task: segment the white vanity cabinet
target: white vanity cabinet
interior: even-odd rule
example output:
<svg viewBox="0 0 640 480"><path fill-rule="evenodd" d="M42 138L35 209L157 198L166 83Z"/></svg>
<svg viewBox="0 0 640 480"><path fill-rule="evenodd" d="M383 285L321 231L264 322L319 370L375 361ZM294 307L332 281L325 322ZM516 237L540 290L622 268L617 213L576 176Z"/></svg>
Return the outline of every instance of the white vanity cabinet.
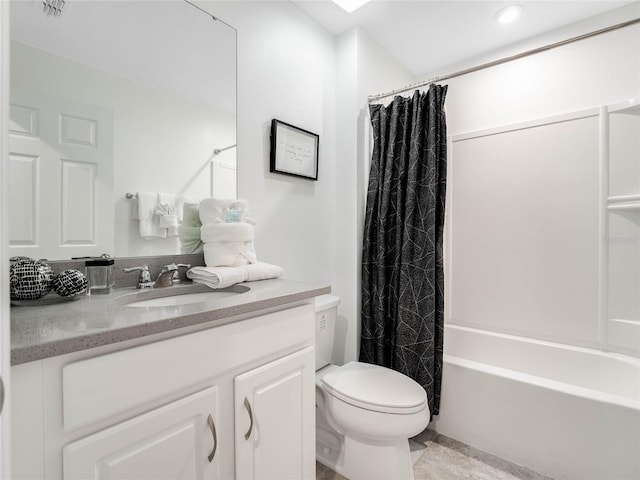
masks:
<svg viewBox="0 0 640 480"><path fill-rule="evenodd" d="M94 478L106 480L124 479L153 480L199 479L219 479L219 463L215 457L218 439L213 418L217 415L217 387L210 387L201 391L71 443L63 448L63 470L65 480L84 480Z"/></svg>
<svg viewBox="0 0 640 480"><path fill-rule="evenodd" d="M310 347L251 370L235 378L235 450L237 479L265 479L294 480L315 477L315 463L304 461L310 456L315 457L315 388L314 379L315 351Z"/></svg>
<svg viewBox="0 0 640 480"><path fill-rule="evenodd" d="M148 343L115 344L13 366L12 464L13 479L156 479L315 478L314 309L312 303L300 305Z"/></svg>

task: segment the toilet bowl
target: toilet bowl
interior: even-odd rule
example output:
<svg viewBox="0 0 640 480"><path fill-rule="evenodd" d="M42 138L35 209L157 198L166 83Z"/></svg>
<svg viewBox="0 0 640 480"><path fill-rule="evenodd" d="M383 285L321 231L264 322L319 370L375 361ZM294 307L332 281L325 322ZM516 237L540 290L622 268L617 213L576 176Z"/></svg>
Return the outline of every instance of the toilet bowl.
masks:
<svg viewBox="0 0 640 480"><path fill-rule="evenodd" d="M414 479L408 439L424 430L430 418L426 393L420 385L405 375L384 367L358 362L350 362L340 367L326 362L331 358L327 351L333 348L333 336L338 298L329 294L316 299L317 328L316 333L316 456L318 461L351 480L396 479ZM331 341L327 341L326 335L330 336Z"/></svg>

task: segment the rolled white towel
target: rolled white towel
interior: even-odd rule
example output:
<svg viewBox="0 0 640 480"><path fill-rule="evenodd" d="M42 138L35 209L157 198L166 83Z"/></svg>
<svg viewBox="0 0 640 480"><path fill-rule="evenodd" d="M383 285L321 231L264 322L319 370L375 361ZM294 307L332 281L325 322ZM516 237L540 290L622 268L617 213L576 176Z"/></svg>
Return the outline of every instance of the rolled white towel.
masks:
<svg viewBox="0 0 640 480"><path fill-rule="evenodd" d="M246 223L241 222L237 223L212 223L201 226L201 240L206 243L217 242L242 242L253 241L254 237L254 227Z"/></svg>
<svg viewBox="0 0 640 480"><path fill-rule="evenodd" d="M220 199L211 197L211 198L204 199L200 202L199 211L200 219L203 225L213 223L224 222L224 211L232 206L237 210L246 215L249 211L249 205L247 200L239 199Z"/></svg>
<svg viewBox="0 0 640 480"><path fill-rule="evenodd" d="M284 272L282 268L278 266L262 262L239 267L194 267L187 271L186 275L196 283L200 283L215 289L225 288L238 283L276 278L280 277Z"/></svg>
<svg viewBox="0 0 640 480"><path fill-rule="evenodd" d="M205 264L209 267L223 267L221 266L233 267L257 263L257 258L253 241L245 242L216 242L204 244L204 256Z"/></svg>
<svg viewBox="0 0 640 480"><path fill-rule="evenodd" d="M200 283L214 289L219 288L224 288L239 283L244 282L246 277L246 272L244 271L244 267L195 267L189 270L188 270L186 274L188 278L192 279L194 283Z"/></svg>
<svg viewBox="0 0 640 480"><path fill-rule="evenodd" d="M280 266L275 265L263 262L258 262L253 264L245 266L244 268L246 272L247 276L245 281L256 281L275 278L278 278L283 275L284 271Z"/></svg>

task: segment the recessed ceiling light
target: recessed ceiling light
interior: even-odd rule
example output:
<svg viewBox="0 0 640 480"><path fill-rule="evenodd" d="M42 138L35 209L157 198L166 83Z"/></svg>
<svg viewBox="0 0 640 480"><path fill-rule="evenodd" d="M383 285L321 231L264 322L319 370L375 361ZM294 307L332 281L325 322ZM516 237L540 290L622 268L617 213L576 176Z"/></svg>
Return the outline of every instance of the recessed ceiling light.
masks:
<svg viewBox="0 0 640 480"><path fill-rule="evenodd" d="M331 0L336 4L349 13L351 13L370 1L371 0Z"/></svg>
<svg viewBox="0 0 640 480"><path fill-rule="evenodd" d="M523 8L521 5L512 5L501 10L497 12L494 18L498 22L504 24L509 23L513 21L519 17L522 12Z"/></svg>

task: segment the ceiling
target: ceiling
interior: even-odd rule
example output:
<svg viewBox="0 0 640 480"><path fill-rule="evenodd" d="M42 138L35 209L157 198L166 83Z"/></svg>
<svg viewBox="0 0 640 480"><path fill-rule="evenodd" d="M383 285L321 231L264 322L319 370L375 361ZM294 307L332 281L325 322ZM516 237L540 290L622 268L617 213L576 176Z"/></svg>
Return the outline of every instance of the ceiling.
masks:
<svg viewBox="0 0 640 480"><path fill-rule="evenodd" d="M355 26L359 26L403 64L414 76L419 77L520 41L634 2L627 0L571 0L567 1L545 0L540 1L522 0L513 2L474 0L374 0L352 13L347 13L330 0L291 0L301 9L334 35L338 35ZM501 9L514 3L523 5L522 15L512 23L500 24L494 20L495 14Z"/></svg>

